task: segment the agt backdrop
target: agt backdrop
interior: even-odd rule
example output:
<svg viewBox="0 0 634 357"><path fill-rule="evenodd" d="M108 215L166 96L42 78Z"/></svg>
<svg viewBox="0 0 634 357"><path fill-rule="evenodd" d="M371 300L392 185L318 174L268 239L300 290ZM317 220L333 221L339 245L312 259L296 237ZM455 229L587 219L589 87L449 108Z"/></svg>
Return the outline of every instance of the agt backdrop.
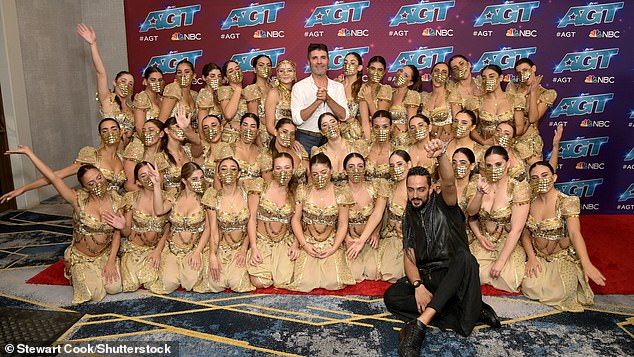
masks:
<svg viewBox="0 0 634 357"><path fill-rule="evenodd" d="M546 150L550 150L554 126L560 123L565 125L564 138L561 144L558 186L564 193L580 196L584 213L634 213L634 125L633 46L627 42L631 33L631 20L634 15L633 4L628 1L466 1L411 1L393 0L341 1L262 1L255 3L243 0L221 1L186 0L154 1L125 0L126 25L129 68L139 78L146 66L158 66L166 75L166 81L173 81L176 64L185 58L194 63L199 77L204 63L214 62L220 65L228 59L236 60L247 74L245 84L253 78L250 60L259 54L267 54L275 66L282 59L292 59L297 63L299 80L307 75L306 48L310 42L323 42L330 48L331 77L341 74L344 55L355 50L366 62L372 55L382 55L388 62L388 73L383 81L389 82L399 67L411 63L421 70L423 80L429 81L429 69L435 62L448 60L453 54L463 54L471 59L476 75L486 64L497 64L504 70L506 82L514 80L513 64L520 58L529 57L536 63L538 73L544 75L541 85L558 90L557 102L546 113L540 125ZM138 79L136 91L142 89ZM202 85L200 77L195 87Z"/></svg>

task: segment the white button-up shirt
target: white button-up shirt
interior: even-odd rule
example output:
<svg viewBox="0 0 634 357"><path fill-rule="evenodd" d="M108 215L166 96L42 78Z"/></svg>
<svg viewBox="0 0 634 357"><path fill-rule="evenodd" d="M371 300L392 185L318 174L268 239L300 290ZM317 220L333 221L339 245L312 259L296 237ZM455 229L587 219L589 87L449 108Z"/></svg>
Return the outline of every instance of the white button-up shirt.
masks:
<svg viewBox="0 0 634 357"><path fill-rule="evenodd" d="M317 98L317 92L318 88L313 79L312 74L306 78L296 83L292 88L291 105L292 119L299 129L319 133L318 122L318 117L325 112L334 112L325 102L319 105L312 115L305 121L301 118L301 111L311 105ZM345 109L346 114L346 118L339 118L345 120L349 115L345 90L343 84L335 81L328 78L328 84L327 88L328 94L333 100Z"/></svg>

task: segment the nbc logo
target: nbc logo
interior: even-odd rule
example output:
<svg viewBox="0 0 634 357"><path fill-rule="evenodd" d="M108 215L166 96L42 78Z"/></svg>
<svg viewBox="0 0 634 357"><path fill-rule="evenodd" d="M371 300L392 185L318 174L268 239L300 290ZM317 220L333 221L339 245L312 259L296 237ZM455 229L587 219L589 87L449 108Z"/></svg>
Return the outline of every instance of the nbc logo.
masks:
<svg viewBox="0 0 634 357"><path fill-rule="evenodd" d="M171 39L173 41L198 40L202 40L202 36L201 33L184 33L176 32L172 34Z"/></svg>
<svg viewBox="0 0 634 357"><path fill-rule="evenodd" d="M369 36L369 31L366 29L361 29L353 30L345 28L340 28L337 34L338 37L365 37Z"/></svg>
<svg viewBox="0 0 634 357"><path fill-rule="evenodd" d="M426 74L421 75L421 81L431 81L431 75L428 73L424 73Z"/></svg>
<svg viewBox="0 0 634 357"><path fill-rule="evenodd" d="M614 83L615 79L614 77L604 76L599 77L594 75L588 75L587 77L586 75L584 82L589 84L606 83Z"/></svg>
<svg viewBox="0 0 634 357"><path fill-rule="evenodd" d="M596 163L582 162L578 162L575 167L578 170L595 170L600 169L598 170L604 169L605 166L604 163Z"/></svg>
<svg viewBox="0 0 634 357"><path fill-rule="evenodd" d="M520 35L518 30L514 28L511 28L506 31L506 37L519 37Z"/></svg>
<svg viewBox="0 0 634 357"><path fill-rule="evenodd" d="M505 82L514 82L516 80L516 76L513 74L506 74L505 76L504 74L502 81Z"/></svg>
<svg viewBox="0 0 634 357"><path fill-rule="evenodd" d="M252 38L257 39L278 38L284 38L285 36L284 30L282 30L276 31L278 30L271 31L255 30Z"/></svg>
<svg viewBox="0 0 634 357"><path fill-rule="evenodd" d="M525 29L521 29L511 28L506 31L506 37L537 37L537 30Z"/></svg>
<svg viewBox="0 0 634 357"><path fill-rule="evenodd" d="M591 38L620 38L620 31L602 31L597 29L593 29L589 34L588 37Z"/></svg>
<svg viewBox="0 0 634 357"><path fill-rule="evenodd" d="M421 35L424 37L453 37L453 29L440 29L426 28L422 31Z"/></svg>
<svg viewBox="0 0 634 357"><path fill-rule="evenodd" d="M609 128L610 126L610 121L608 120L595 120L585 119L580 122L580 127L585 128Z"/></svg>

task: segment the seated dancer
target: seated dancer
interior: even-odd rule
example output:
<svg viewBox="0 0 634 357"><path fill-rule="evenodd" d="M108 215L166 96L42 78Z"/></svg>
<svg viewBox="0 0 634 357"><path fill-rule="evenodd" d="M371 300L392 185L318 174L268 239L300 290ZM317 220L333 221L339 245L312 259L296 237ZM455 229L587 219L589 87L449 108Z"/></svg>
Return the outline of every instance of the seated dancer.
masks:
<svg viewBox="0 0 634 357"><path fill-rule="evenodd" d="M429 156L437 158L442 185L441 194L431 190L431 176L427 170L421 167L413 167L407 174L408 205L403 220L403 235L404 261L406 276L386 290L384 298L387 309L403 320L410 320L400 333L399 355L404 356L418 356L428 324L432 324L443 329L451 329L465 336L469 335L476 323L480 321L495 327L500 327L500 322L492 308L482 302L478 276L478 266L476 260L469 252L464 224L464 216L458 205L456 189L452 166L445 154L445 143L436 138L427 145Z"/></svg>

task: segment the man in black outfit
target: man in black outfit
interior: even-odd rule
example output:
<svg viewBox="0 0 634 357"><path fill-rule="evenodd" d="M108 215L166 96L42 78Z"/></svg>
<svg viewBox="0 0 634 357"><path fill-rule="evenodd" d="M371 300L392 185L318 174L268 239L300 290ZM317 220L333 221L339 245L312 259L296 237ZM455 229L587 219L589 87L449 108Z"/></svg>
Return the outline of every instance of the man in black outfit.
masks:
<svg viewBox="0 0 634 357"><path fill-rule="evenodd" d="M500 327L500 321L491 307L482 302L479 277L479 265L469 250L466 232L465 217L457 203L457 193L453 169L449 160L445 154L447 144L435 138L425 146L429 157L437 158L439 164L438 168L441 180L441 193L435 192L431 187L431 176L427 169L420 167L414 167L409 170L407 178L408 202L402 225L404 253L404 269L406 275L390 287L383 297L388 310L404 321L409 321L400 333L399 356L418 356L428 324L432 324L442 329L451 329L467 337L477 322L483 322L493 327Z"/></svg>

